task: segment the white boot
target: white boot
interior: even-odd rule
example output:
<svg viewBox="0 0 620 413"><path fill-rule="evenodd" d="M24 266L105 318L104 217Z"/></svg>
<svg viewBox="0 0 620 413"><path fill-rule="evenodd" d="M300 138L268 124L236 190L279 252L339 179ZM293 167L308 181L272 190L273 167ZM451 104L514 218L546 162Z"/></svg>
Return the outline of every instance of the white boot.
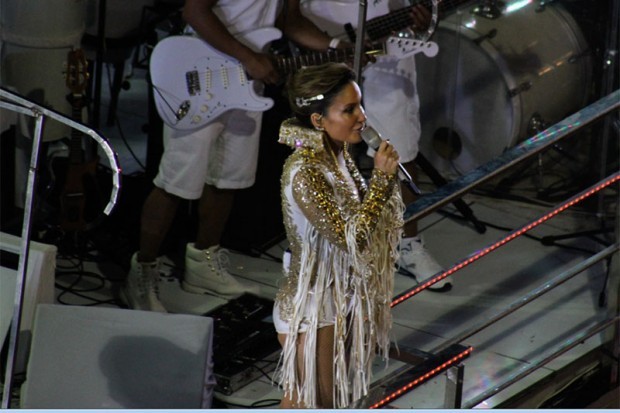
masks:
<svg viewBox="0 0 620 413"><path fill-rule="evenodd" d="M153 262L143 263L137 261L137 252L132 256L130 269L125 284L120 291L121 298L129 308L139 310L159 312L167 312L165 308L159 300L159 284L160 280L159 265L158 261Z"/></svg>
<svg viewBox="0 0 620 413"><path fill-rule="evenodd" d="M229 259L228 254L228 250L220 248L219 245L211 247L205 250L196 249L193 243L187 245L185 260L185 269L184 278L182 284L183 289L189 292L202 294L207 293L229 298L235 297L247 292L257 294L258 290L257 286L248 286L241 283L228 272Z"/></svg>
<svg viewBox="0 0 620 413"><path fill-rule="evenodd" d="M414 237L404 238L401 240L400 247L399 272L403 273L406 275L413 276L419 283L443 271L443 267L435 260L426 248L419 236ZM452 287L451 277L447 277L428 288L428 290L439 292L449 291Z"/></svg>

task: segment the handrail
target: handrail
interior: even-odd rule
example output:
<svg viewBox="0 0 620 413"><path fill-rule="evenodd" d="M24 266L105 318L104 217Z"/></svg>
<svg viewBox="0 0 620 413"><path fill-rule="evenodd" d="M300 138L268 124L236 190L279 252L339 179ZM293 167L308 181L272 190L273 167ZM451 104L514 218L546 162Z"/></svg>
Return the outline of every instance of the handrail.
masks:
<svg viewBox="0 0 620 413"><path fill-rule="evenodd" d="M619 251L620 247L617 242L601 251L560 274L556 277L533 290L528 294L522 298L516 300L503 311L476 325L463 332L459 335L443 343L431 351L433 354L450 346L461 342L481 331L485 328L506 317L515 311L571 279L575 276L602 260Z"/></svg>
<svg viewBox="0 0 620 413"><path fill-rule="evenodd" d="M105 138L94 130L85 125L49 108L37 104L19 95L4 88L0 87L0 98L7 100L0 100L0 109L8 109L37 119L41 116L48 117L79 131L93 139L100 145L106 155L113 173L112 180L112 188L109 200L103 211L106 215L109 215L117 202L121 184L120 168L118 164L117 156Z"/></svg>
<svg viewBox="0 0 620 413"><path fill-rule="evenodd" d="M610 176L593 185L589 188L570 198L549 212L518 229L514 230L500 240L474 253L458 262L448 269L440 272L418 285L412 287L393 298L391 305L393 307L403 302L424 290L430 286L455 273L466 266L476 261L506 244L567 209L572 206L595 194L602 189L610 185L620 181L620 171Z"/></svg>
<svg viewBox="0 0 620 413"><path fill-rule="evenodd" d="M519 163L538 153L578 130L620 107L620 90L617 90L507 151L499 157L483 165L450 183L408 205L405 212L405 221L420 219ZM620 171L603 179L589 188L570 198L548 213L517 230L512 231L511 234L489 247L477 252L462 260L447 271L442 271L419 285L395 297L392 302L393 307L472 262L528 231L536 226L604 188L620 180ZM510 304L505 310L463 332L435 348L432 353L441 351L470 337L569 280L596 263L618 252L620 248L617 242L565 271L558 276L533 290L523 297ZM590 337L617 322L620 316L616 315L613 319L603 321L577 333L551 352L534 360L504 382L478 395L461 406L465 408L471 408L499 392ZM384 380L392 380L408 368L404 367L396 371Z"/></svg>
<svg viewBox="0 0 620 413"><path fill-rule="evenodd" d="M405 222L419 219L460 197L474 188L484 183L517 164L540 152L553 144L603 116L615 109L620 108L620 90L617 90L604 97L512 148L508 150L498 157L468 173L443 186L433 193L426 194L407 206L404 214Z"/></svg>
<svg viewBox="0 0 620 413"><path fill-rule="evenodd" d="M33 117L35 121L35 127L32 139L32 145L25 199L24 204L24 214L22 227L20 251L15 288L13 313L10 330L10 335L1 404L0 408L9 409L12 392L14 363L15 365L21 322L21 314L24 297L26 276L28 268L28 259L31 233L32 213L34 201L42 134L44 121L48 117L80 131L95 140L103 149L108 158L113 173L110 199L103 212L107 215L111 213L117 201L121 183L120 168L117 161L117 156L105 138L90 128L60 113L37 104L17 94L0 87L0 109L6 109Z"/></svg>
<svg viewBox="0 0 620 413"><path fill-rule="evenodd" d="M466 409L474 407L485 400L505 389L554 359L585 341L585 340L602 331L620 320L620 315L616 317L594 324L567 340L547 355L540 357L520 369L517 373L498 385L487 391L482 393L463 404L462 408Z"/></svg>

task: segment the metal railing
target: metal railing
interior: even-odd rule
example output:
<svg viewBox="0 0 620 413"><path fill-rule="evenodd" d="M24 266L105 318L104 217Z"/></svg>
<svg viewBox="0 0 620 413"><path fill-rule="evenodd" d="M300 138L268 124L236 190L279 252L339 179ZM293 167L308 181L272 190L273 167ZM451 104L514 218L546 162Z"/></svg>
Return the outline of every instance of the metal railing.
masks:
<svg viewBox="0 0 620 413"><path fill-rule="evenodd" d="M405 221L417 220L450 203L479 186L603 117L620 108L620 90L617 90L507 151L497 158L410 204L406 208ZM616 172L562 203L550 212L516 230L501 240L462 260L450 268L437 274L424 282L400 294L393 299L392 306L397 305L498 248L579 202L620 181L620 172ZM595 264L616 254L620 249L617 239L615 243L565 271L553 279L534 289L493 316L461 333L457 336L447 340L430 352L435 354L463 341L490 326L550 291L558 287ZM612 326L617 326L620 317L616 314L609 318L589 326L567 339L558 347L534 360L505 380L464 403L455 402L465 408L472 408L533 372L590 337ZM405 365L374 384L368 400L363 400L356 404L362 406L371 406L379 400L390 397L396 399L386 389L394 388L393 383L403 383L403 377L410 376L415 366Z"/></svg>
<svg viewBox="0 0 620 413"><path fill-rule="evenodd" d="M23 97L4 88L0 88L0 115L3 108L35 119L35 126L32 141L32 149L29 165L27 185L24 206L24 214L21 237L20 255L18 263L14 304L4 382L1 408L6 409L10 407L11 392L13 385L13 373L17 352L18 339L20 328L28 261L36 182L38 176L39 162L39 153L41 145L43 126L46 118L57 121L77 130L95 140L103 150L109 161L112 172L112 187L109 201L103 211L107 216L111 213L117 201L121 184L121 176L116 154L103 136L87 126L53 110L37 104Z"/></svg>

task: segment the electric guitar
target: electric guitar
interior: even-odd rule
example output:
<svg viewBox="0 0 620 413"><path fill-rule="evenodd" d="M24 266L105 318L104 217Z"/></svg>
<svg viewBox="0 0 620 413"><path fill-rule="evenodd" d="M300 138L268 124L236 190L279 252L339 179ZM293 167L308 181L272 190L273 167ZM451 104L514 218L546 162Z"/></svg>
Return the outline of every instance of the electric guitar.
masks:
<svg viewBox="0 0 620 413"><path fill-rule="evenodd" d="M358 16L359 2L355 1L316 1L308 0L301 3L302 13L308 18L332 36L337 37L348 35L350 41L354 33L350 31L357 25L357 19L352 19L352 16ZM369 40L374 41L385 37L395 32L408 28L413 23L410 16L411 10L419 4L424 5L427 9L432 10L432 0L417 0L415 4L394 10L389 10L387 1L372 1L368 3L367 14L367 20L365 24L366 35ZM470 2L472 0L439 0L437 10L441 13L446 13L456 9L460 5Z"/></svg>
<svg viewBox="0 0 620 413"><path fill-rule="evenodd" d="M156 108L164 123L177 130L190 131L202 128L229 109L244 109L250 111L266 111L274 105L272 99L260 96L255 91L254 82L248 78L242 65L235 59L222 53L199 38L192 36L170 36L160 41L152 52L149 65ZM317 65L328 62L344 62L353 59L354 48L308 53L293 57L274 57L275 66L283 74L291 73L303 66ZM422 42L418 40L392 37L381 43L373 46L379 48L366 53L383 54L399 59L422 52L429 56L435 56L439 50L434 42ZM281 32L274 28L263 28L248 32L242 36L242 41L254 50L261 50L270 42L281 37Z"/></svg>
<svg viewBox="0 0 620 413"><path fill-rule="evenodd" d="M59 171L54 172L54 178L59 175L64 175L62 190L59 195L60 213L59 223L61 228L67 231L83 231L89 228L89 218L87 208L90 203L95 201L94 196L97 192L95 179L98 157L94 156L92 160L86 162L84 151L82 147L82 133L72 127L69 145L69 153L64 166L59 166L61 162L59 158L54 158L52 166ZM86 98L84 94L87 85L88 75L86 58L82 49L68 51L66 75L66 85L70 91L67 97L72 107L72 118L78 121L82 120L81 112L86 105Z"/></svg>

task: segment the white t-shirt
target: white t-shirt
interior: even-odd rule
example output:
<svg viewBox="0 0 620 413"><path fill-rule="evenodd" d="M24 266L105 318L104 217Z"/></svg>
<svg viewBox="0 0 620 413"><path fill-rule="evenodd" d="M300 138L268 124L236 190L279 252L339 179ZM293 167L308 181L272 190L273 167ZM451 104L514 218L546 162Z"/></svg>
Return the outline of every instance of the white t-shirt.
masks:
<svg viewBox="0 0 620 413"><path fill-rule="evenodd" d="M233 34L243 33L252 30L263 27L272 27L274 23L282 4L282 0L219 0L214 8L215 14L225 23L228 30Z"/></svg>

